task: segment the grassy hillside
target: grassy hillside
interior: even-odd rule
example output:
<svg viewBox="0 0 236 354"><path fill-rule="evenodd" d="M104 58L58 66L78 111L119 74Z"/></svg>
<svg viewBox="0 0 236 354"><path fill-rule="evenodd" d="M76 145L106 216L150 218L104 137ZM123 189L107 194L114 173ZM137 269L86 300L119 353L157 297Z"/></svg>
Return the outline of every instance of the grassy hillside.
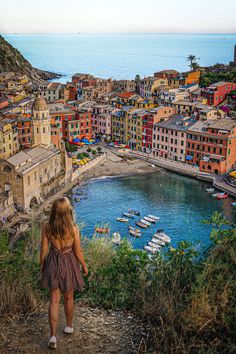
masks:
<svg viewBox="0 0 236 354"><path fill-rule="evenodd" d="M144 321L150 323L150 333L146 343L147 353L153 352L160 353L232 353L236 351L236 318L236 228L216 212L207 223L212 225L211 239L212 247L206 251L204 255L198 253L195 246L187 242L182 242L175 248L168 248L164 256L158 255L150 259L146 253L140 250L135 250L125 240L117 250L109 240L103 238L83 239L85 254L89 267L89 275L86 281L86 289L83 295L83 301L89 305L106 309L131 310ZM26 236L25 241L18 242L17 247L10 251L8 247L8 238L7 231L2 231L0 239L0 313L9 315L19 313L37 312L38 305L45 301L47 293L40 290L39 285L38 243L39 231L38 227L34 227Z"/></svg>

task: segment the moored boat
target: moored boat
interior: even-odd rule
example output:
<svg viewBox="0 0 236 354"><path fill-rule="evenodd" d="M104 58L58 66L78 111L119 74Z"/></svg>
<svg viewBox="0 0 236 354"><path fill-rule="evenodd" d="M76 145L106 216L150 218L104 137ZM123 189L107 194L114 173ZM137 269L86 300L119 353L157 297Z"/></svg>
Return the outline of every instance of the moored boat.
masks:
<svg viewBox="0 0 236 354"><path fill-rule="evenodd" d="M137 232L133 230L129 230L129 234L135 237L141 237L141 232Z"/></svg>
<svg viewBox="0 0 236 354"><path fill-rule="evenodd" d="M148 227L151 226L151 223L143 219L139 220L142 222L140 223L146 224Z"/></svg>
<svg viewBox="0 0 236 354"><path fill-rule="evenodd" d="M125 212L124 211L123 216L130 218L134 218L134 215L130 213Z"/></svg>
<svg viewBox="0 0 236 354"><path fill-rule="evenodd" d="M128 230L130 230L134 231L138 233L141 233L141 230L138 228L133 227L129 225L128 226Z"/></svg>
<svg viewBox="0 0 236 354"><path fill-rule="evenodd" d="M148 244L149 246L159 249L161 249L161 246L151 241L149 241Z"/></svg>
<svg viewBox="0 0 236 354"><path fill-rule="evenodd" d="M140 216L140 212L135 210L130 209L127 211L131 214L135 215L136 216Z"/></svg>
<svg viewBox="0 0 236 354"><path fill-rule="evenodd" d="M143 219L151 223L156 223L156 220L146 216L144 216Z"/></svg>
<svg viewBox="0 0 236 354"><path fill-rule="evenodd" d="M127 222L130 220L126 218L117 217L119 218L116 218L116 221L123 222Z"/></svg>
<svg viewBox="0 0 236 354"><path fill-rule="evenodd" d="M109 228L97 227L96 226L95 231L96 233L101 234L109 234L110 230Z"/></svg>
<svg viewBox="0 0 236 354"><path fill-rule="evenodd" d="M149 252L153 254L155 254L159 252L160 252L160 248L152 247L147 245L143 247L145 248L144 249Z"/></svg>
<svg viewBox="0 0 236 354"><path fill-rule="evenodd" d="M221 196L225 194L225 192L219 192L221 193L216 193L212 194L212 197L217 198L215 197Z"/></svg>
<svg viewBox="0 0 236 354"><path fill-rule="evenodd" d="M147 225L141 222L137 221L136 220L135 224L140 227L146 229L147 227Z"/></svg>
<svg viewBox="0 0 236 354"><path fill-rule="evenodd" d="M154 237L153 237L151 241L156 244L161 246L165 246L165 242L161 240Z"/></svg>
<svg viewBox="0 0 236 354"><path fill-rule="evenodd" d="M216 188L208 188L206 189L207 193L214 193L215 189Z"/></svg>
<svg viewBox="0 0 236 354"><path fill-rule="evenodd" d="M159 220L161 218L159 217L154 215L150 215L149 213L148 217L155 220Z"/></svg>
<svg viewBox="0 0 236 354"><path fill-rule="evenodd" d="M235 207L236 207L236 202L231 203L232 206Z"/></svg>
<svg viewBox="0 0 236 354"><path fill-rule="evenodd" d="M226 193L216 196L216 200L217 198L219 200L228 198L228 194Z"/></svg>
<svg viewBox="0 0 236 354"><path fill-rule="evenodd" d="M154 237L161 240L162 241L166 242L164 243L169 243L171 242L171 238L163 232L156 232L158 233L154 234Z"/></svg>

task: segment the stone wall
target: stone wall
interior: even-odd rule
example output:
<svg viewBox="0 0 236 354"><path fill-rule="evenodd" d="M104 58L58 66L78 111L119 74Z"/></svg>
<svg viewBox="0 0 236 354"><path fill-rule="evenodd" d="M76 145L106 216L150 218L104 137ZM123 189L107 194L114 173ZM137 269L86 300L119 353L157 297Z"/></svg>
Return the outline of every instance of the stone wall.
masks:
<svg viewBox="0 0 236 354"><path fill-rule="evenodd" d="M7 193L0 193L0 221L2 221L2 219L6 219L11 216L15 213L15 209L14 205L13 196L11 192Z"/></svg>

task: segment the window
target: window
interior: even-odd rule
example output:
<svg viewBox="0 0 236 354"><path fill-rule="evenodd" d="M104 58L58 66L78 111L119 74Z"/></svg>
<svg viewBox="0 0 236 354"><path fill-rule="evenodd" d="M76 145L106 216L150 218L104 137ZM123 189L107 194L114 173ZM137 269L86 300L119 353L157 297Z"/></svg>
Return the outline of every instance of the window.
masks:
<svg viewBox="0 0 236 354"><path fill-rule="evenodd" d="M184 141L181 141L181 146L185 145L184 144Z"/></svg>
<svg viewBox="0 0 236 354"><path fill-rule="evenodd" d="M34 179L37 180L37 174L35 170L34 175Z"/></svg>
<svg viewBox="0 0 236 354"><path fill-rule="evenodd" d="M30 185L30 176L28 176L28 185Z"/></svg>

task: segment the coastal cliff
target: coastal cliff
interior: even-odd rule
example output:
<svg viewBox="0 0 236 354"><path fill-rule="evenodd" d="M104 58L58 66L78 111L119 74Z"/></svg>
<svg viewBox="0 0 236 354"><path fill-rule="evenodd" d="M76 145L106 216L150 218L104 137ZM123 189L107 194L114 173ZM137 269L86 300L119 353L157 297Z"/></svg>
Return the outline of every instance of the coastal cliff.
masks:
<svg viewBox="0 0 236 354"><path fill-rule="evenodd" d="M48 80L60 77L61 75L46 71L41 70L33 67L24 57L18 50L11 45L0 35L0 72L10 71L25 74L33 81L36 81L40 79Z"/></svg>

